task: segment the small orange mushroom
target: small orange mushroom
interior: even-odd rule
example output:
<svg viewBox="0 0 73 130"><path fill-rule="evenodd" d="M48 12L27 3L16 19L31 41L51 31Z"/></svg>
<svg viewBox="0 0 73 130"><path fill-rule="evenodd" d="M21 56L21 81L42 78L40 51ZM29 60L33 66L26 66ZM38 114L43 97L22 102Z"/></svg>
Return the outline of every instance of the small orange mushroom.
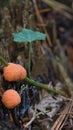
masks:
<svg viewBox="0 0 73 130"><path fill-rule="evenodd" d="M5 79L5 80L10 81L12 81L23 80L27 75L26 69L20 65L19 64L9 63L7 67L6 65L3 70L4 74L3 72L3 75Z"/></svg>
<svg viewBox="0 0 73 130"><path fill-rule="evenodd" d="M9 109L11 109L15 107L19 104L21 103L21 98L19 94L16 90L10 89L8 90L7 90L3 93L2 97L2 101L6 108L7 107Z"/></svg>

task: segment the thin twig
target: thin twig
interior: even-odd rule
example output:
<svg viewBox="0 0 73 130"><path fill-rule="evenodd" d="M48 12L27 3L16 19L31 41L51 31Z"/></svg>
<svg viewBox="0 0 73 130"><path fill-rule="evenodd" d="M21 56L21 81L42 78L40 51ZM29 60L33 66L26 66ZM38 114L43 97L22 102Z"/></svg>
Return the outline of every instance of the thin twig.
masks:
<svg viewBox="0 0 73 130"><path fill-rule="evenodd" d="M39 10L39 13L45 13L51 11L51 9L43 9ZM33 14L37 15L36 12Z"/></svg>
<svg viewBox="0 0 73 130"><path fill-rule="evenodd" d="M37 113L35 113L29 122L25 125L23 126L26 128L30 127L28 126L31 125L31 124L35 119L36 118L42 114L44 113L40 112L36 114ZM49 111L44 111L47 113Z"/></svg>

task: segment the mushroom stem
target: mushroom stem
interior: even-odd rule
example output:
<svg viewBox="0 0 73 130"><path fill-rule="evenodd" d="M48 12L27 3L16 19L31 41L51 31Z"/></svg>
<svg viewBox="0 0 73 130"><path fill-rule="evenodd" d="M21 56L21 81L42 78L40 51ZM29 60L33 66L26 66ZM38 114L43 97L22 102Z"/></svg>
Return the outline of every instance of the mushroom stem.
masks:
<svg viewBox="0 0 73 130"><path fill-rule="evenodd" d="M59 94L66 97L66 95L57 90L50 88L48 86L41 83L39 83L27 77L24 79L25 82L36 87L41 88L39 89L44 89L51 93L55 94Z"/></svg>
<svg viewBox="0 0 73 130"><path fill-rule="evenodd" d="M5 65L6 67L8 64L8 63L1 55L0 58L1 63Z"/></svg>

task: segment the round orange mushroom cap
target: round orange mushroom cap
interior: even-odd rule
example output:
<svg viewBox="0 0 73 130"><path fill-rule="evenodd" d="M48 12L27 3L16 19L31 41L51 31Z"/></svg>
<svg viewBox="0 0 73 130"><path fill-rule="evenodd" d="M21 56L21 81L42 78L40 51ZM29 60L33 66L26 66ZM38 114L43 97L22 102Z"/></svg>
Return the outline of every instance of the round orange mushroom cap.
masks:
<svg viewBox="0 0 73 130"><path fill-rule="evenodd" d="M18 92L12 89L8 89L10 90L6 90L3 94L2 97L2 101L6 108L7 107L9 109L11 109L15 107L19 104L21 103L21 98Z"/></svg>
<svg viewBox="0 0 73 130"><path fill-rule="evenodd" d="M26 69L22 66L18 64L10 63L9 63L7 67L6 65L3 69L3 75L5 79L5 80L10 81L12 81L23 80L27 75Z"/></svg>

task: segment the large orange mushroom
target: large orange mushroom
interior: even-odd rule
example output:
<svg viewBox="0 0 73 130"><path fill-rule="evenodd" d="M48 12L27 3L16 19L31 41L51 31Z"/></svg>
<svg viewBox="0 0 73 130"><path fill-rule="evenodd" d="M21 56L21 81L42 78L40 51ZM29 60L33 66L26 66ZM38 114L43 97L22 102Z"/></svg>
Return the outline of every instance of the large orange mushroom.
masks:
<svg viewBox="0 0 73 130"><path fill-rule="evenodd" d="M7 67L6 65L3 70L3 75L5 79L5 80L10 81L12 81L23 80L27 75L26 69L22 66L18 64L13 63L9 63Z"/></svg>
<svg viewBox="0 0 73 130"><path fill-rule="evenodd" d="M19 94L16 90L10 89L9 89L5 91L2 96L2 101L5 107L9 109L11 109L15 107L19 104L21 103L21 98Z"/></svg>

